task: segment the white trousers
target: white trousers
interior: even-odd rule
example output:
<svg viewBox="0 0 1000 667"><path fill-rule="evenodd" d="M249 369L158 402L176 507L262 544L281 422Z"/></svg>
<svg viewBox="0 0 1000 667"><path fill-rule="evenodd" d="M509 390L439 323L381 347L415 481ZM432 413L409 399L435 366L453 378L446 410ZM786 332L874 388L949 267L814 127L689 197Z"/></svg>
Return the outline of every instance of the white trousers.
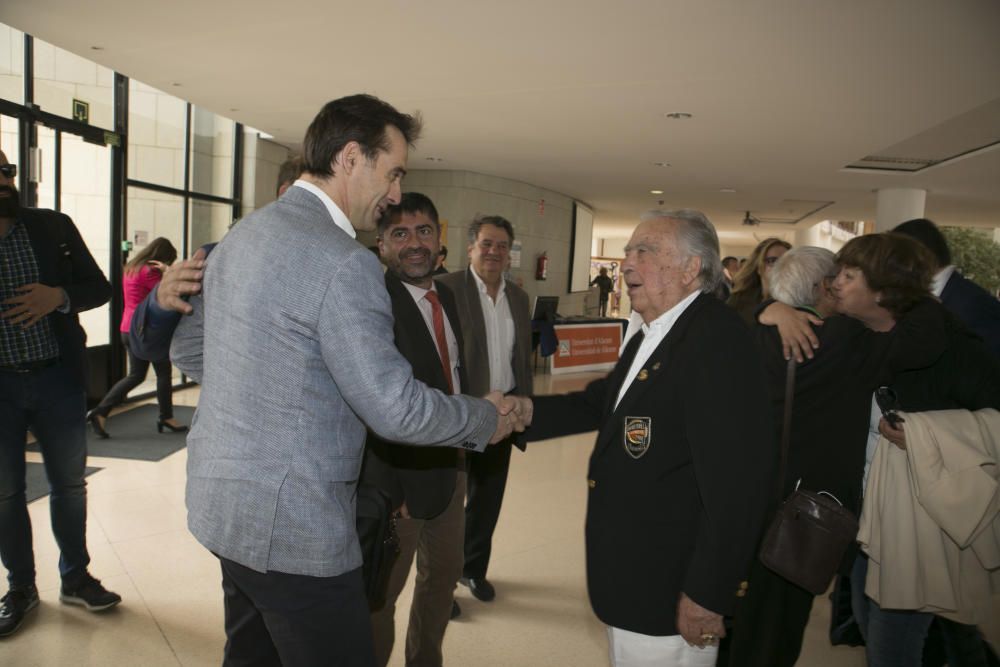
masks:
<svg viewBox="0 0 1000 667"><path fill-rule="evenodd" d="M703 648L689 646L681 635L661 636L650 636L608 626L610 662L613 667L715 667L718 650L718 645Z"/></svg>

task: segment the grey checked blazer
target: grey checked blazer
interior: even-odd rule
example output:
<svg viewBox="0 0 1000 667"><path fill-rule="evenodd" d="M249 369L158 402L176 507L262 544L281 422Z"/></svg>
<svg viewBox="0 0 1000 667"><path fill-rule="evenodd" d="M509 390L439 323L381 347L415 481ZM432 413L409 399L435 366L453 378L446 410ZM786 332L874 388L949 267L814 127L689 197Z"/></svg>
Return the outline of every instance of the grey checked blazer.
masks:
<svg viewBox="0 0 1000 667"><path fill-rule="evenodd" d="M360 567L361 557L355 530L355 495L367 425L385 440L426 445L467 447L481 452L495 429L496 414L489 402L466 396L448 396L417 381L393 342L393 320L380 266L374 255L336 226L320 199L302 188L292 187L276 202L251 214L230 232L209 257L204 283L204 357L201 399L188 442L188 528L203 545L219 555L256 570L329 577Z"/></svg>

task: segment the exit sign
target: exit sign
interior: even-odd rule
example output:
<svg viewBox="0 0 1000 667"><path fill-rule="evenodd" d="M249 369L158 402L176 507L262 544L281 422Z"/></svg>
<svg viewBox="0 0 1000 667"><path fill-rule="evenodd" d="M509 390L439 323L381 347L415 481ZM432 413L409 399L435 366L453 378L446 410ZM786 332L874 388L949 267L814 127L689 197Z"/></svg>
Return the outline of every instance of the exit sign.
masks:
<svg viewBox="0 0 1000 667"><path fill-rule="evenodd" d="M74 98L72 102L72 116L74 120L84 123L89 124L89 103Z"/></svg>

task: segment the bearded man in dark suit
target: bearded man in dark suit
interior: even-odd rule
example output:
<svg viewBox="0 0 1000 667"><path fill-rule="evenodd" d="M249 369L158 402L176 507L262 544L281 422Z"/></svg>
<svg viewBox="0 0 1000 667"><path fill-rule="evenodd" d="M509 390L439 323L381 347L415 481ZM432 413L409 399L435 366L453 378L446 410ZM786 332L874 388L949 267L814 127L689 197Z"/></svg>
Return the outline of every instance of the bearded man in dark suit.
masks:
<svg viewBox="0 0 1000 667"><path fill-rule="evenodd" d="M417 572L406 640L405 665L442 665L442 642L452 609L454 590L462 571L465 483L464 458L455 448L439 447L414 448L388 442L369 432L362 478L390 495L399 515L397 523L401 552L392 568L385 605L372 615L377 665L384 667L389 659L395 638L394 619L396 604L416 557ZM432 280L440 246L439 215L432 201L422 193L405 192L398 205L390 206L378 223L378 249L387 270L385 280L394 319L393 332L397 348L413 367L414 378L449 395L468 389L462 361L462 338L454 296L450 289Z"/></svg>

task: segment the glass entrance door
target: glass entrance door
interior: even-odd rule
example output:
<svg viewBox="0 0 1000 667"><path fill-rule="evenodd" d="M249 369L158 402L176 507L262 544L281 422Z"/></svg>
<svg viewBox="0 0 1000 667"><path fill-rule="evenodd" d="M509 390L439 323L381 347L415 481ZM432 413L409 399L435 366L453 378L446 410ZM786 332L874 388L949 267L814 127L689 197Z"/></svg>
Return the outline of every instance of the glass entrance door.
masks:
<svg viewBox="0 0 1000 667"><path fill-rule="evenodd" d="M32 176L37 178L37 207L57 210L66 214L73 220L91 254L105 275L110 277L111 239L111 148L84 142L82 138L69 132L38 125L36 147L32 154L33 158ZM110 305L106 305L80 313L80 321L87 335L87 344L90 348L108 345L111 341Z"/></svg>
<svg viewBox="0 0 1000 667"><path fill-rule="evenodd" d="M55 167L59 174L58 185L59 209L73 220L90 252L105 275L110 278L113 274L110 264L112 255L111 220L111 148L86 142L79 136L59 131L58 163ZM110 303L103 306L80 313L80 321L87 335L88 347L107 346L116 336L117 327L110 320Z"/></svg>

